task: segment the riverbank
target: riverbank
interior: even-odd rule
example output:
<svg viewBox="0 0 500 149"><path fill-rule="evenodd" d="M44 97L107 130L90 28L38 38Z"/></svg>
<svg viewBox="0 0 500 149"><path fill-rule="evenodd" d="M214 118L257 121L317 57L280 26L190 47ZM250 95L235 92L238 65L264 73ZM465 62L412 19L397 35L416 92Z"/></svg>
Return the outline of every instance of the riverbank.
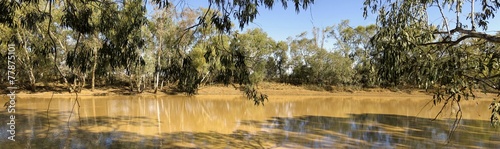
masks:
<svg viewBox="0 0 500 149"><path fill-rule="evenodd" d="M286 96L292 97L295 96L327 96L338 97L343 96L366 97L407 97L418 98L422 97L427 98L432 98L432 94L424 91L425 90L406 89L400 90L393 90L378 88L358 89L342 87L332 87L330 91L314 89L314 90L309 86L297 86L280 83L263 82L258 86L258 90L263 93L269 95L270 99L272 99L277 96L281 97ZM159 91L155 94L152 90L147 90L142 93L131 92L131 91L125 88L98 88L93 91L89 89L85 89L78 93L78 97L119 96L127 95L140 96L187 96L183 93L176 92L171 89L167 89ZM211 97L232 96L234 97L243 96L243 93L238 85L229 85L227 86L219 84L216 85L202 86L195 96ZM75 96L76 94L60 90L52 91L43 91L32 93L25 90L18 90L16 94L18 97L25 98L35 97L38 98L45 98L71 96ZM491 99L495 97L495 94L486 94L477 92L475 97L482 98L487 97Z"/></svg>

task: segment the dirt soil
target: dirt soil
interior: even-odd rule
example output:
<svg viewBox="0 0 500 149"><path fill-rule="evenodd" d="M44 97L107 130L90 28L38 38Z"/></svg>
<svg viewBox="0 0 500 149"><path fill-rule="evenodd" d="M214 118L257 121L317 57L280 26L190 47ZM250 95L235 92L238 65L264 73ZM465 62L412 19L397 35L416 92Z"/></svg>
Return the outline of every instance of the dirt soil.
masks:
<svg viewBox="0 0 500 149"><path fill-rule="evenodd" d="M339 97L343 96L354 97L397 97L432 98L432 94L428 93L423 90L417 90L411 89L392 91L388 89L375 88L365 89L353 89L337 87L332 87L332 91L318 90L311 90L304 87L280 83L274 83L264 82L258 85L258 91L267 94L271 100L276 96L281 97L293 97L314 96ZM124 88L99 88L91 92L90 89L85 89L78 93L79 97L117 96L129 95L138 96L188 96L183 93L179 93L168 89L155 93L151 90L147 90L141 93L132 92ZM242 87L235 85L228 85L228 86L217 84L216 85L202 86L194 97L207 97L216 96L220 98L221 96L234 97L243 97ZM74 96L77 94L64 91L42 91L34 93L22 90L17 90L16 95L22 98L27 97L46 98L66 96ZM495 94L486 94L478 92L475 97L482 98L490 98L488 99L497 98ZM5 94L0 96L6 96L7 91L0 91Z"/></svg>

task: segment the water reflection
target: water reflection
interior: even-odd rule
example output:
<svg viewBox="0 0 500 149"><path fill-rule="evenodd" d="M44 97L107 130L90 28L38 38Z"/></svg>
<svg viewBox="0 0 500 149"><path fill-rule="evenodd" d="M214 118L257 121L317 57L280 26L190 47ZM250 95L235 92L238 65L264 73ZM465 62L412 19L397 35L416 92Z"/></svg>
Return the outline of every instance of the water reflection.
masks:
<svg viewBox="0 0 500 149"><path fill-rule="evenodd" d="M81 107L74 110L70 118L74 98L54 99L47 113L49 99L20 99L16 113L16 142L7 141L7 125L0 125L0 141L0 145L12 148L203 148L337 148L439 148L447 147L458 148L478 147L483 148L500 148L500 131L491 127L488 120L487 100L463 103L464 119L454 135L450 137L448 131L454 121L447 118L452 115L453 108L446 108L442 119L431 121L438 108L424 108L424 112L417 115L427 100L398 98L389 99L333 98L317 98L294 100L273 100L264 106L253 106L253 102L238 98L192 98L172 96L161 98L127 97L97 98L87 98L79 100ZM7 118L8 114L4 110L0 114L1 119ZM449 137L451 142L446 144Z"/></svg>

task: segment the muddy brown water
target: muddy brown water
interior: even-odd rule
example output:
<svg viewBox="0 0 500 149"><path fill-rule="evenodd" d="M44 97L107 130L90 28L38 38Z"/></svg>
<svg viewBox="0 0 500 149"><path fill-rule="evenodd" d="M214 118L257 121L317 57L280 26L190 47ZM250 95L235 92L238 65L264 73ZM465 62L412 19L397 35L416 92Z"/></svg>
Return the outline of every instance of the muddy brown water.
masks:
<svg viewBox="0 0 500 149"><path fill-rule="evenodd" d="M115 96L111 97L87 98L79 99L71 115L71 111L75 102L75 97L53 98L48 109L50 98L20 98L16 104L15 123L16 132L15 141L8 140L7 125L9 114L5 109L0 112L0 148L121 148L500 148L500 130L491 126L489 120L490 112L487 108L492 99L478 99L461 103L464 117L453 135L448 132L455 121L454 115L458 110L456 105L448 106L437 120L432 120L440 109L432 106L423 107L431 99L423 98L397 97L384 98L379 97L282 97L266 102L265 106L254 106L252 102L240 97L189 97L177 96L155 97Z"/></svg>

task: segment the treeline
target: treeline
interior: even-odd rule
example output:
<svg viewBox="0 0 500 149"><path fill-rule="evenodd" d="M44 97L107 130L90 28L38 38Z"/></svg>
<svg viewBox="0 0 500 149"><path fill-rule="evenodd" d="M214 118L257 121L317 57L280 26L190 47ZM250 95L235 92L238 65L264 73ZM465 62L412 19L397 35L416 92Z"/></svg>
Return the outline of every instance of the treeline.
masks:
<svg viewBox="0 0 500 149"><path fill-rule="evenodd" d="M17 84L31 91L37 91L43 86L52 86L63 83L69 92L78 92L83 89L93 90L97 87L120 86L139 93L145 90L159 91L166 85L175 86L177 91L194 94L200 86L214 83L241 84L245 86L245 92L252 98L266 98L257 92L255 87L261 81L270 81L300 85L315 85L320 87L343 86L378 87L401 86L426 88L437 88L452 84L460 89L459 83L479 84L480 79L466 79L481 76L489 76L486 88L499 82L499 44L486 42L480 39L467 39L452 47L442 50L447 45L433 45L423 46L415 44L437 40L443 38L427 34L420 28L408 28L403 32L381 26L373 25L352 27L347 19L338 24L322 28L314 28L309 32L290 37L285 41L276 41L271 38L261 29L248 29L242 32L232 28L233 24L227 24L223 13L215 9L199 9L168 7L156 7L148 18L144 1L139 0L117 1L102 1L55 1L49 4L46 0L35 3L21 3L16 12L11 12L13 20L0 23L1 57L7 57L7 44L14 43L16 47ZM7 77L1 77L0 84L7 85ZM0 69L0 74L6 74L8 69ZM5 61L0 64L2 68L7 68Z"/></svg>
<svg viewBox="0 0 500 149"><path fill-rule="evenodd" d="M205 8L195 9L187 8L180 10L173 7L155 8L150 17L146 14L145 3L139 0L118 2L110 2L75 1L68 3L57 1L49 13L46 9L47 3L42 1L38 4L32 3L24 3L15 11L12 24L4 23L0 25L2 45L2 49L7 49L7 44L14 43L16 47L17 84L31 91L35 91L42 86L53 86L57 84L65 84L70 92L77 92L83 89L93 89L97 86L125 86L132 91L142 92L146 89L153 89L155 92L164 85L176 85L178 91L194 93L200 85L219 83L233 83L257 85L260 81L272 81L295 84L312 84L324 86L333 85L370 85L369 77L373 72L368 60L367 42L377 29L373 26L351 28L346 20L340 24L322 29L314 28L310 34L306 32L284 41L275 41L260 29L249 29L243 32L233 29L229 34L220 32L211 19L220 12ZM325 44L335 45L334 49L323 48ZM8 81L3 76L0 80L4 86ZM7 56L6 50L1 50L2 58ZM1 74L6 74L7 69L1 69ZM326 40L331 40L335 43L326 43ZM6 68L6 63L2 63L2 68Z"/></svg>

